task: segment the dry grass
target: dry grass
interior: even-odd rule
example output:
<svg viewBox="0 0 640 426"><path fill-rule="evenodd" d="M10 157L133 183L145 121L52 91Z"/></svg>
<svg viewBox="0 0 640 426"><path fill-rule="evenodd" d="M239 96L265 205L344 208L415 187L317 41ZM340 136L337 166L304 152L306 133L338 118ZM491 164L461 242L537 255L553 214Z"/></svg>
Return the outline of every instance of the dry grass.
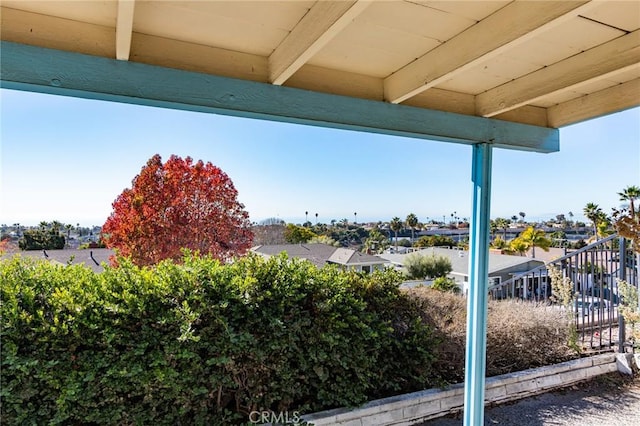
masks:
<svg viewBox="0 0 640 426"><path fill-rule="evenodd" d="M529 302L507 301L489 301L487 331L487 377L562 362L576 357L567 344L569 337L569 329L566 314L561 310L546 306L537 306ZM435 366L446 382L461 382L464 378L464 369L466 334L466 298L449 293L443 293L427 288L416 288L407 291L422 303L424 315L423 319L433 326L441 341L437 354L437 361Z"/></svg>

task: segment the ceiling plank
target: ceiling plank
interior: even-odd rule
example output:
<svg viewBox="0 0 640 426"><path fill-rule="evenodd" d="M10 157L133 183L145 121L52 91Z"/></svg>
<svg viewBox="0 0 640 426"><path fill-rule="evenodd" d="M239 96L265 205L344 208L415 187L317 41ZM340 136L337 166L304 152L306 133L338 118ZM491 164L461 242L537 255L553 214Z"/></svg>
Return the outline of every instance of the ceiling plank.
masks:
<svg viewBox="0 0 640 426"><path fill-rule="evenodd" d="M593 93L550 107L547 112L549 125L556 128L572 124L589 119L635 107L640 106L640 78L639 78Z"/></svg>
<svg viewBox="0 0 640 426"><path fill-rule="evenodd" d="M382 79L370 76L305 64L285 82L286 87L292 87L320 92L380 101L383 101Z"/></svg>
<svg viewBox="0 0 640 426"><path fill-rule="evenodd" d="M475 97L474 95L435 88L430 89L406 100L402 104L416 107L432 109L452 112L470 115L475 115Z"/></svg>
<svg viewBox="0 0 640 426"><path fill-rule="evenodd" d="M640 29L633 32L561 61L487 91L476 96L476 113L481 116L490 117L514 109L543 97L584 83L590 80L605 77L609 74L635 66L640 62Z"/></svg>
<svg viewBox="0 0 640 426"><path fill-rule="evenodd" d="M540 33L565 22L593 5L585 1L563 2L520 2L516 1L509 4L452 39L430 51L385 79L385 100L394 103L399 103L453 77L482 62L495 57L507 50L536 36Z"/></svg>
<svg viewBox="0 0 640 426"><path fill-rule="evenodd" d="M255 81L268 82L268 65L266 57L218 48L134 32L131 46L130 61L165 67L181 69L189 71L200 72Z"/></svg>
<svg viewBox="0 0 640 426"><path fill-rule="evenodd" d="M118 0L116 24L116 59L121 60L128 60L130 53L133 28L133 21L135 5L135 0Z"/></svg>
<svg viewBox="0 0 640 426"><path fill-rule="evenodd" d="M559 150L559 131L555 129L381 102L320 93L275 85L191 72L43 48L2 41L0 47L2 54L0 65L0 87L5 88L184 110L285 122L465 144L490 143L496 147L539 152L554 152Z"/></svg>
<svg viewBox="0 0 640 426"><path fill-rule="evenodd" d="M355 0L357 1L318 1L314 5L273 52L269 57L270 81L276 85L281 85L346 26L370 5L369 1Z"/></svg>
<svg viewBox="0 0 640 426"><path fill-rule="evenodd" d="M548 127L547 109L540 107L527 105L516 109L505 112L494 117L496 119L530 124L539 126Z"/></svg>
<svg viewBox="0 0 640 426"><path fill-rule="evenodd" d="M113 58L115 57L115 35L112 27L87 23L4 7L0 7L0 35L3 40L55 49L64 50Z"/></svg>

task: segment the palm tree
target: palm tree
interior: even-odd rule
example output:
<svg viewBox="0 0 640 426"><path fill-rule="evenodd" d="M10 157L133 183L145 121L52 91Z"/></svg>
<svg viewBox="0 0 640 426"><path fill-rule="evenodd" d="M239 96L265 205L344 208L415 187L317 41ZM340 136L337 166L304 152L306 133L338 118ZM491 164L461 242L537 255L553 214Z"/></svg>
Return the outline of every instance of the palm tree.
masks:
<svg viewBox="0 0 640 426"><path fill-rule="evenodd" d="M56 220L55 220L51 222L51 228L52 226L51 232L56 235L59 235L63 226L64 225L60 222Z"/></svg>
<svg viewBox="0 0 640 426"><path fill-rule="evenodd" d="M70 238L70 233L73 228L73 225L69 224L65 224L64 227L66 231L67 234L66 243L68 246Z"/></svg>
<svg viewBox="0 0 640 426"><path fill-rule="evenodd" d="M363 251L370 254L381 253L389 246L389 241L387 237L381 232L376 225L370 232L368 237L365 241Z"/></svg>
<svg viewBox="0 0 640 426"><path fill-rule="evenodd" d="M518 237L514 238L508 245L509 251L517 253L522 257L529 247L525 241ZM506 242L498 238L499 241L499 245L507 246ZM501 248L500 246L496 248Z"/></svg>
<svg viewBox="0 0 640 426"><path fill-rule="evenodd" d="M65 224L64 227L67 232L67 238L70 238L70 233L74 228L72 224Z"/></svg>
<svg viewBox="0 0 640 426"><path fill-rule="evenodd" d="M525 212L519 212L519 216L520 216L523 223L524 223L525 216L526 216Z"/></svg>
<svg viewBox="0 0 640 426"><path fill-rule="evenodd" d="M390 228L395 234L395 243L396 253L398 249L398 231L400 231L401 230L403 225L401 220L397 217L393 217L390 223Z"/></svg>
<svg viewBox="0 0 640 426"><path fill-rule="evenodd" d="M502 229L503 231L503 240L507 241L506 240L506 232L510 222L508 219L502 218L498 218L495 220L495 224L498 229Z"/></svg>
<svg viewBox="0 0 640 426"><path fill-rule="evenodd" d="M604 237L610 233L608 231L611 224L610 218L605 213L601 211L598 215L597 220L597 233L599 237Z"/></svg>
<svg viewBox="0 0 640 426"><path fill-rule="evenodd" d="M592 221L595 237L598 241L598 231L597 227L599 219L602 214L602 211L598 205L594 203L587 203L583 210L584 213L587 218Z"/></svg>
<svg viewBox="0 0 640 426"><path fill-rule="evenodd" d="M620 201L629 201L629 208L631 215L632 219L635 219L635 210L634 201L640 198L640 187L636 186L629 186L619 193L618 194L620 197Z"/></svg>
<svg viewBox="0 0 640 426"><path fill-rule="evenodd" d="M354 225L357 224L357 212L354 212Z"/></svg>
<svg viewBox="0 0 640 426"><path fill-rule="evenodd" d="M411 229L411 242L413 245L414 239L414 233L415 229L417 226L419 221L416 215L412 213L408 214L405 221L407 226Z"/></svg>
<svg viewBox="0 0 640 426"><path fill-rule="evenodd" d="M494 236L498 228L498 226L496 220L490 220L490 240L492 240L493 242Z"/></svg>
<svg viewBox="0 0 640 426"><path fill-rule="evenodd" d="M532 249L532 258L535 258L535 248L538 247L544 250L544 251L548 251L551 244L551 240L547 238L545 232L540 229L536 229L532 226L530 226L521 233L517 239L522 241L526 247Z"/></svg>

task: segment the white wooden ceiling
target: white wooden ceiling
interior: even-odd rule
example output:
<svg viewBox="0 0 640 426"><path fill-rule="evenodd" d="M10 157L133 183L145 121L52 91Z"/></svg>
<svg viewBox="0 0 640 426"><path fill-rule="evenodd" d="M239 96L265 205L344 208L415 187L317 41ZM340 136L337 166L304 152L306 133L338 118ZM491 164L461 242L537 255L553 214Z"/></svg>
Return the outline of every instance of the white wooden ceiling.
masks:
<svg viewBox="0 0 640 426"><path fill-rule="evenodd" d="M180 69L362 98L555 128L640 105L640 0L606 1L446 1L159 1L131 0L51 1L1 0L1 40Z"/></svg>

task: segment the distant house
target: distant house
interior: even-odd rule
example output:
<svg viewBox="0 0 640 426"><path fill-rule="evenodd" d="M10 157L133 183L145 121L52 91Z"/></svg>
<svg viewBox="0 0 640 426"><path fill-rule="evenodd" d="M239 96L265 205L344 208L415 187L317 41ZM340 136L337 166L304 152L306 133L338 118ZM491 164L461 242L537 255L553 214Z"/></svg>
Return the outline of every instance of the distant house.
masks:
<svg viewBox="0 0 640 426"><path fill-rule="evenodd" d="M389 263L380 257L366 254L349 248L339 248L324 244L315 243L311 244L293 244L263 245L254 247L250 250L265 257L276 256L285 251L290 258L298 258L308 260L318 267L322 267L328 264L334 264L350 270L361 271L369 273L378 269L383 269Z"/></svg>
<svg viewBox="0 0 640 426"><path fill-rule="evenodd" d="M62 265L74 265L81 264L90 268L95 272L102 272L104 269L103 264L109 264L109 258L114 254L114 250L103 248L96 248L92 249L72 249L50 250L35 250L23 251L16 253L6 254L0 257L0 259L6 259L18 256L28 258L44 260Z"/></svg>
<svg viewBox="0 0 640 426"><path fill-rule="evenodd" d="M526 272L544 264L541 260L518 256L489 253L489 286L501 283L520 273ZM469 252L461 250L437 247L430 247L414 252L415 253L428 256L432 255L445 257L450 260L452 267L452 271L449 276L455 280L465 292L468 290L469 270ZM378 255L386 260L399 269L403 268L406 257L412 254L385 254Z"/></svg>
<svg viewBox="0 0 640 426"><path fill-rule="evenodd" d="M385 253L390 254L403 254L408 253L414 251L411 247L400 246L400 244L397 248L393 245L384 250Z"/></svg>
<svg viewBox="0 0 640 426"><path fill-rule="evenodd" d="M337 248L327 261L327 263L340 265L348 269L370 273L377 269L384 269L386 262L385 260L375 255L371 255L347 248Z"/></svg>

